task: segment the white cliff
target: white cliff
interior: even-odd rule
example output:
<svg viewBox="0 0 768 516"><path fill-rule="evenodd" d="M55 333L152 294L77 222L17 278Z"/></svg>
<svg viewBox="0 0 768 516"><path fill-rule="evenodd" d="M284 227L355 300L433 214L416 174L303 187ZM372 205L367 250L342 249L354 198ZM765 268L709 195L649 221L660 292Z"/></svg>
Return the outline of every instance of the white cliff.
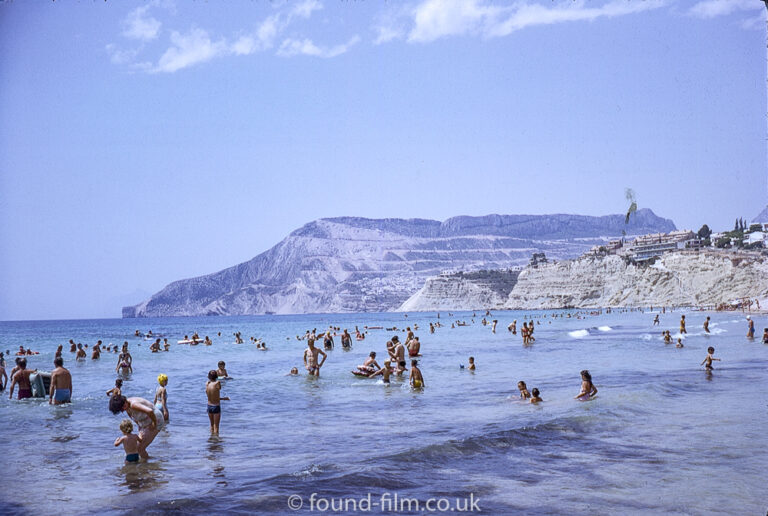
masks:
<svg viewBox="0 0 768 516"><path fill-rule="evenodd" d="M525 268L519 275L507 299L501 301L493 285L457 275L429 279L421 290L400 307L401 310L420 311L487 308L502 309L531 309L662 306L673 305L711 307L745 298L765 299L768 295L768 258L757 253L735 253L704 250L699 252L680 252L666 254L651 265L637 265L619 256L584 256L577 259Z"/></svg>

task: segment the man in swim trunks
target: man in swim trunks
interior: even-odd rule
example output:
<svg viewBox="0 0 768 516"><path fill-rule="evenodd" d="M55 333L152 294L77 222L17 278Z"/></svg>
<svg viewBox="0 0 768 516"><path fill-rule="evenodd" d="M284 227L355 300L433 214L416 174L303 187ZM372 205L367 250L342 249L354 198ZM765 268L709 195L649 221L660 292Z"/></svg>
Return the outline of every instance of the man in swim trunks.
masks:
<svg viewBox="0 0 768 516"><path fill-rule="evenodd" d="M116 395L110 398L109 409L113 414L118 414L124 411L133 421L137 423L139 430L138 434L141 440L138 450L139 456L145 460L149 458L146 450L159 432L165 422L162 413L151 404L148 400L138 397L127 398L121 395Z"/></svg>
<svg viewBox="0 0 768 516"><path fill-rule="evenodd" d="M319 377L320 368L321 368L327 358L327 354L323 351L315 347L314 340L311 336L308 340L308 348L305 350L303 358L305 366L309 374ZM319 354L323 356L322 360L318 361Z"/></svg>
<svg viewBox="0 0 768 516"><path fill-rule="evenodd" d="M71 402L72 386L71 374L67 369L63 367L63 358L59 356L54 359L54 363L55 369L51 372L49 395L50 393L49 404L53 404L58 405Z"/></svg>
<svg viewBox="0 0 768 516"><path fill-rule="evenodd" d="M30 370L26 369L27 363L25 358L20 358L18 362L18 370L12 375L11 380L9 399L12 399L14 389L15 385L19 384L18 398L19 400L32 397L31 387L29 377L33 373L38 370Z"/></svg>
<svg viewBox="0 0 768 516"><path fill-rule="evenodd" d="M419 337L414 337L409 341L408 345L409 357L415 357L419 356L420 348L420 344Z"/></svg>
<svg viewBox="0 0 768 516"><path fill-rule="evenodd" d="M392 342L396 344L393 351L394 359L395 363L397 363L397 367L396 374L401 375L406 369L405 352L405 348L403 344L399 342L397 335L392 338Z"/></svg>

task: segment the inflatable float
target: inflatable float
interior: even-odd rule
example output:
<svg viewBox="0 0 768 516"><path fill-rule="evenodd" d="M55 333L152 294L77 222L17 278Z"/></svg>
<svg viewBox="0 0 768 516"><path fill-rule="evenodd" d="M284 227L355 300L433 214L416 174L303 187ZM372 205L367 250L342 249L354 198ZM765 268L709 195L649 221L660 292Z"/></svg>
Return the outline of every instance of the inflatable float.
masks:
<svg viewBox="0 0 768 516"><path fill-rule="evenodd" d="M49 392L51 380L51 374L48 372L44 372L38 371L38 372L30 374L29 379L33 398L46 398Z"/></svg>

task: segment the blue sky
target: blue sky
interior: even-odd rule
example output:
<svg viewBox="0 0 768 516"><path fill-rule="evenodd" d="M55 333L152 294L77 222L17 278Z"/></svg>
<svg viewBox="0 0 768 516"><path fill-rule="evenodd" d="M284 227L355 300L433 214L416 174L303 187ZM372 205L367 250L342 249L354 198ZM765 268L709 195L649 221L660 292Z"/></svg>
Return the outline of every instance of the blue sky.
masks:
<svg viewBox="0 0 768 516"><path fill-rule="evenodd" d="M6 2L0 4L0 234L0 320L119 317L121 305L135 303L174 280L213 272L251 258L277 243L291 231L316 218L346 215L438 219L459 215L571 213L601 215L626 211L625 187L636 191L638 203L684 227L731 228L736 217L753 218L768 202L766 163L766 8L759 0L656 1L652 0L511 2L428 0L405 2L322 1L138 2L56 2Z"/></svg>

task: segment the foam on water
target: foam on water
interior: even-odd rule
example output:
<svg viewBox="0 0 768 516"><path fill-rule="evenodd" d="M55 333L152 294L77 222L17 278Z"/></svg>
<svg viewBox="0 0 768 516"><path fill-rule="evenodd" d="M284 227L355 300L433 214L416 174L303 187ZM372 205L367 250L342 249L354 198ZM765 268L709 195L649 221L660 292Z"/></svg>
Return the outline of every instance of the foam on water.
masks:
<svg viewBox="0 0 768 516"><path fill-rule="evenodd" d="M581 338L585 337L589 335L589 331L586 329L579 329L581 330L576 330L568 332L568 335L572 337L573 338Z"/></svg>

